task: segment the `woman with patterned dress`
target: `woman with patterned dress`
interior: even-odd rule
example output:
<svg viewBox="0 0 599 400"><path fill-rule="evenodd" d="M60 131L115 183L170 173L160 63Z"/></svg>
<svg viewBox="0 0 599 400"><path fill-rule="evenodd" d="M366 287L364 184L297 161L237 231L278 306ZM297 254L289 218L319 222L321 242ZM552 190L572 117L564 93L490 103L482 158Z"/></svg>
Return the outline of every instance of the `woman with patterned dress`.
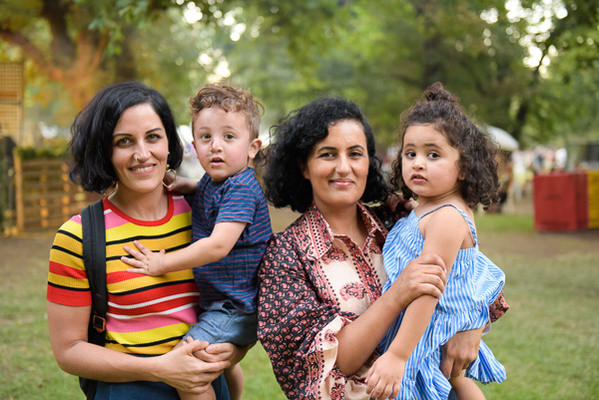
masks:
<svg viewBox="0 0 599 400"><path fill-rule="evenodd" d="M276 378L288 399L368 399L365 380L369 368L379 355L378 345L393 322L412 300L421 295L440 297L444 288L445 276L442 260L433 255L414 260L386 293L382 294L382 286L386 279L382 258L382 249L388 230L381 221L394 222L399 216L382 209L373 210L363 204L386 201L389 193L382 174L380 160L375 155L373 132L359 107L345 99L324 98L315 101L292 113L276 127L274 140L266 156L265 194L275 207L289 207L303 214L283 232L274 234L264 255L259 272L260 288L258 303L258 335L270 358ZM475 358L482 329L458 333L448 343L442 369L446 375L456 375Z"/></svg>

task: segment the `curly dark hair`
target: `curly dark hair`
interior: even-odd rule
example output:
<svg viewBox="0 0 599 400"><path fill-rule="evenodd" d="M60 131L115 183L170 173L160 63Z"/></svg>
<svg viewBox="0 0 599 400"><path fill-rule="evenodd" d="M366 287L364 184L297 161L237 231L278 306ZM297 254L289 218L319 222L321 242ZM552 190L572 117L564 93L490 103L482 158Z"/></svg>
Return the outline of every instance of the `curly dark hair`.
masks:
<svg viewBox="0 0 599 400"><path fill-rule="evenodd" d="M383 202L389 194L389 187L384 178L381 168L382 163L380 158L375 155L375 144L373 132L362 111L357 105L343 98L322 97L290 113L277 124L271 128L271 144L264 152L266 165L263 179L265 194L270 203L278 208L290 206L292 210L299 212L307 211L313 200L312 184L302 175L301 166L306 164L309 155L315 144L328 136L330 126L340 121L347 120L356 120L363 126L367 144L367 151L369 158L369 169L365 191L361 199L364 203Z"/></svg>
<svg viewBox="0 0 599 400"><path fill-rule="evenodd" d="M86 107L77 115L71 128L72 138L69 145L73 158L70 165L69 179L82 186L86 191L102 193L114 185L117 179L111 160L113 148L112 143L112 136L115 128L123 113L131 107L143 104L150 104L161 120L164 127L168 142L169 154L167 161L169 167L175 169L181 165L183 157L183 147L176 129L175 119L166 100L158 91L138 82L123 82L106 86L97 93Z"/></svg>
<svg viewBox="0 0 599 400"><path fill-rule="evenodd" d="M402 113L400 120L401 132L400 136L401 144L397 157L392 166L393 171L391 181L394 190L401 190L405 198L415 197L413 193L402 180L402 155L403 139L408 126L424 124L432 124L440 132L446 136L450 144L460 152L459 167L461 174L465 177L460 186L461 195L471 209L481 203L486 210L490 204L499 202L498 191L500 184L498 177L496 154L498 149L494 142L471 121L459 103L459 99L444 89L443 85L438 82L429 87L424 93L421 99L413 106Z"/></svg>

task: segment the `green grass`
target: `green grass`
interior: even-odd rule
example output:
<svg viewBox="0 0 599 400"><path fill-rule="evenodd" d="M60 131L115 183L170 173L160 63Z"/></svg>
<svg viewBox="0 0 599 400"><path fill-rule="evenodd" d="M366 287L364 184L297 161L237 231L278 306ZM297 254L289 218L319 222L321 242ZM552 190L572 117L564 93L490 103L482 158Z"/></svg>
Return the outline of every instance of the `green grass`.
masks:
<svg viewBox="0 0 599 400"><path fill-rule="evenodd" d="M511 308L484 339L507 370L508 379L503 383L481 386L488 400L509 399L599 399L599 317L597 311L599 304L599 231L571 233L538 233L534 231L532 216L482 215L476 218L482 250L506 272L505 295ZM0 289L0 368L0 399L83 399L76 378L61 371L56 364L49 345L45 315L45 290L47 270L47 250L24 253L13 250L27 240L32 249L50 245L48 239L11 239L2 239L0 251L2 255ZM285 399L273 377L269 361L261 346L255 346L242 362L246 380L244 399L255 400Z"/></svg>
<svg viewBox="0 0 599 400"><path fill-rule="evenodd" d="M479 235L487 250L482 249L505 271L507 279L504 291L511 308L493 327L492 332L483 338L506 368L508 378L504 383L481 386L488 400L503 399L599 399L599 318L596 311L599 301L599 232L595 231L572 233L537 233L532 228L533 222L532 217L490 215L477 219Z"/></svg>

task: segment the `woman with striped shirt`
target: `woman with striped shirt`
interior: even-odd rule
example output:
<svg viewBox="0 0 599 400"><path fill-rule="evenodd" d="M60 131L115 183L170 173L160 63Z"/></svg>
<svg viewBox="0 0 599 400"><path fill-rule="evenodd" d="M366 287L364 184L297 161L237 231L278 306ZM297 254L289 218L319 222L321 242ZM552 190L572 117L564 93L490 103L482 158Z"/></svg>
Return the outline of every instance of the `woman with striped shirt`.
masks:
<svg viewBox="0 0 599 400"><path fill-rule="evenodd" d="M59 366L70 374L99 381L95 399L178 399L176 389L198 393L206 391L212 382L219 399L228 399L228 393L220 375L224 369L243 355L244 351L229 343L207 346L207 342L195 341L181 342L181 338L197 320L199 294L191 270L178 271L155 277L129 273L121 258L125 253L123 245L133 246L133 241L142 239L150 249L172 251L188 246L191 235L191 210L184 198L167 192L162 181L166 171L180 165L183 152L172 113L165 99L156 91L140 83L118 83L102 89L80 113L73 124L71 146L73 162L69 177L89 191L103 193L114 187L112 193L103 199L106 234L106 272L108 295L108 310L106 322L106 346L102 347L88 342L87 332L91 308L91 295L82 253L82 228L80 215L74 216L59 229L50 254L47 305L51 344ZM211 358L204 360L197 359L192 353L205 348Z"/></svg>

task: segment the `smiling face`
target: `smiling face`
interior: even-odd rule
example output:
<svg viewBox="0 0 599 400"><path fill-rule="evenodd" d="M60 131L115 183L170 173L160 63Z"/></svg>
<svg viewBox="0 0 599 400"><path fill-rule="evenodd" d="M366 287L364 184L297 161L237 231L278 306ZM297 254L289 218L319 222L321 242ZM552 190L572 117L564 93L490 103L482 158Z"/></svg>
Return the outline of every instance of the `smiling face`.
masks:
<svg viewBox="0 0 599 400"><path fill-rule="evenodd" d="M119 187L119 193L123 194L128 193L145 194L156 191L163 191L162 182L166 169L168 154L168 141L162 121L150 104L141 104L129 108L124 111L115 128L112 137L112 154L111 161L115 170Z"/></svg>
<svg viewBox="0 0 599 400"><path fill-rule="evenodd" d="M462 178L458 164L460 157L459 151L452 146L446 137L431 124L413 125L408 127L404 135L402 150L402 179L411 190L418 196L420 201L446 197L459 191L460 182Z"/></svg>
<svg viewBox="0 0 599 400"><path fill-rule="evenodd" d="M357 120L343 120L330 125L328 129L328 136L314 145L302 170L304 176L311 184L315 204L322 212L347 207L354 207L363 195L366 185L369 168L369 159L366 138L363 127Z"/></svg>
<svg viewBox="0 0 599 400"><path fill-rule="evenodd" d="M196 116L193 125L194 145L198 159L204 169L214 181L223 181L248 167L250 159L255 157L261 145L261 140L251 138L245 114L240 112L227 112L219 107L215 106L201 110Z"/></svg>

